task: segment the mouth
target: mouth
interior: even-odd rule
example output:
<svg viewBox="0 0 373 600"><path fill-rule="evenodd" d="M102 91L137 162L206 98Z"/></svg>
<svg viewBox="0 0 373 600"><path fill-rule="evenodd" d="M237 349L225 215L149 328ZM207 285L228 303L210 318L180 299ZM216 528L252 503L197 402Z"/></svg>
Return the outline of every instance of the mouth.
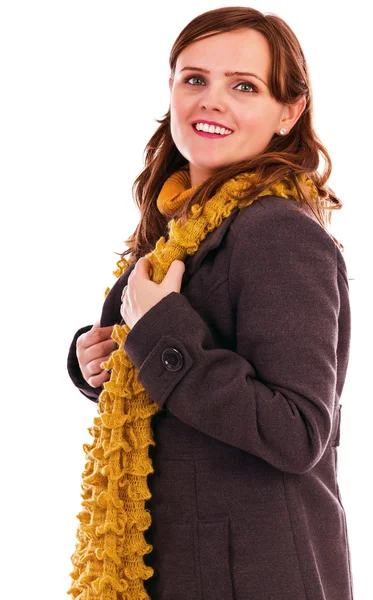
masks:
<svg viewBox="0 0 373 600"><path fill-rule="evenodd" d="M196 123L191 125L196 134L202 137L214 139L218 139L221 138L221 139L229 137L234 132L230 131L229 133L212 133L203 131L196 128Z"/></svg>

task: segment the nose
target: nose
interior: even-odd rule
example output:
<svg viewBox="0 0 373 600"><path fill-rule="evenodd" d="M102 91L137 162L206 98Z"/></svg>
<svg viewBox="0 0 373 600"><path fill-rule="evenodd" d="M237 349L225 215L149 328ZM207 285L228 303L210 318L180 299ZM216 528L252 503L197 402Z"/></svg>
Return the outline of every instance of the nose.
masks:
<svg viewBox="0 0 373 600"><path fill-rule="evenodd" d="M225 104L224 93L222 87L218 85L214 86L210 84L209 86L205 88L201 94L199 101L199 105L209 110L218 110L224 112L225 108Z"/></svg>

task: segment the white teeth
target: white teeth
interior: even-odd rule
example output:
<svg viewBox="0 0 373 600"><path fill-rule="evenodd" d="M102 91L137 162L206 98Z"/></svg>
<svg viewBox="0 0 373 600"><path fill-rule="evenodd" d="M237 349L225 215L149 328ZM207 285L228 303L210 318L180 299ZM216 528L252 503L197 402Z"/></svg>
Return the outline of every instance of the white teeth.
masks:
<svg viewBox="0 0 373 600"><path fill-rule="evenodd" d="M208 125L207 123L197 123L193 125L197 130L205 132L214 133L216 134L227 135L232 133L232 131L223 127L216 126L212 125Z"/></svg>

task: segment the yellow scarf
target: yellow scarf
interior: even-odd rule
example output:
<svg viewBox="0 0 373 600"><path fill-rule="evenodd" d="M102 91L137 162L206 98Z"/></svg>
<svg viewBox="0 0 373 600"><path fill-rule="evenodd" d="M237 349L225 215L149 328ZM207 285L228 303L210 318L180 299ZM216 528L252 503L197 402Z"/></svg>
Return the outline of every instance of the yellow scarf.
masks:
<svg viewBox="0 0 373 600"><path fill-rule="evenodd" d="M162 214L166 214L165 209L173 214L188 200L194 191L198 188L200 184L191 187L189 167L185 167L172 174L164 183L157 200L157 205L158 209Z"/></svg>
<svg viewBox="0 0 373 600"><path fill-rule="evenodd" d="M154 549L146 541L143 533L151 525L151 515L144 505L151 496L147 483L147 475L155 471L148 455L148 445L155 445L151 427L151 417L159 410L137 378L137 370L124 350L124 343L130 328L125 324L113 326L112 338L119 345L103 367L112 373L99 398L98 415L89 431L93 439L92 444L83 444L87 462L82 477L82 510L77 516L79 520L76 548L71 558L74 568L71 574L72 583L68 593L78 600L151 600L142 582L151 577L155 571L144 563L143 556ZM183 227L179 219L169 221L169 238L167 242L163 236L158 240L154 250L146 255L151 264L149 275L152 281L161 283L173 260L183 260L196 252L208 233L216 229L238 204L237 200L231 199L227 191L239 196L250 181L251 174L245 173L226 181L207 202L204 208L197 204L192 207L187 223ZM157 205L161 213L165 207L174 211L187 199L197 186L191 188L188 169L182 169L167 179L159 195ZM274 195L299 201L297 190L292 181L285 179L272 184L258 196ZM113 273L119 278L130 265L124 258L117 262L118 269ZM300 176L316 198L318 190L305 174ZM256 198L246 203L251 204Z"/></svg>

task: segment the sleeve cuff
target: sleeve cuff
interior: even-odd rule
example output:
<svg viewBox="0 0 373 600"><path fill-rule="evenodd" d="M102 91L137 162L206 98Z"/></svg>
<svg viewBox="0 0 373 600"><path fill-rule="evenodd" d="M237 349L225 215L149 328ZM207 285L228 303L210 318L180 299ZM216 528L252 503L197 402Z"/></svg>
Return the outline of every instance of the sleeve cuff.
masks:
<svg viewBox="0 0 373 600"><path fill-rule="evenodd" d="M137 322L128 334L124 343L124 349L132 362L138 370L138 379L155 403L161 408L174 388L183 378L193 365L193 359L182 339L184 331L193 329L193 318L201 318L181 293L173 292L166 296L148 311Z"/></svg>

